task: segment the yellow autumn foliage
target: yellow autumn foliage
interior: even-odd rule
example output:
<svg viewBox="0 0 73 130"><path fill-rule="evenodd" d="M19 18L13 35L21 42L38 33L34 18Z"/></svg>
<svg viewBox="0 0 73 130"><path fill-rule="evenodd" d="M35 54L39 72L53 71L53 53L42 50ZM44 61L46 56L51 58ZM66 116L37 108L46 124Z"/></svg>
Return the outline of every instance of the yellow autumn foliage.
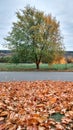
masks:
<svg viewBox="0 0 73 130"><path fill-rule="evenodd" d="M65 57L62 57L62 58L55 60L54 60L52 64L66 64L67 62Z"/></svg>

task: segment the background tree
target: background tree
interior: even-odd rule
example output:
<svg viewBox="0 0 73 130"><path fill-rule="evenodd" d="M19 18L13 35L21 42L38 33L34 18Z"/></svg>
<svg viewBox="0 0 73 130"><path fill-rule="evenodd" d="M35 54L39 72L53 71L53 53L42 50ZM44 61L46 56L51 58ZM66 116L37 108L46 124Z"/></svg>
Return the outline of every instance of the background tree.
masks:
<svg viewBox="0 0 73 130"><path fill-rule="evenodd" d="M40 62L44 59L42 58L47 59L47 62L51 62L59 53L59 51L61 55L63 51L62 38L60 32L60 26L59 22L56 21L56 18L54 18L50 15L45 15L44 12L36 10L36 9L29 6L28 6L23 9L25 10L18 11L16 14L18 19L16 23L15 21L13 24L12 30L9 34L6 39L8 43L9 47L11 47L12 50L19 55L20 61L26 61L30 59L32 59L30 60L36 63L37 70L38 68L39 70L39 66ZM52 60L49 60L50 59Z"/></svg>

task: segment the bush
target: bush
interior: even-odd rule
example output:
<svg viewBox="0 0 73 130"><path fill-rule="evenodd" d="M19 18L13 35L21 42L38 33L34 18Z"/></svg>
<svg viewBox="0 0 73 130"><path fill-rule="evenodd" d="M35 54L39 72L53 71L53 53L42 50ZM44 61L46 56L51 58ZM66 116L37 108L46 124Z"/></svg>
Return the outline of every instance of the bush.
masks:
<svg viewBox="0 0 73 130"><path fill-rule="evenodd" d="M68 62L66 63L73 63L73 57L69 56L71 57L67 57L66 61Z"/></svg>
<svg viewBox="0 0 73 130"><path fill-rule="evenodd" d="M0 57L0 62L3 63L9 63L10 59L10 57L4 56L2 57Z"/></svg>

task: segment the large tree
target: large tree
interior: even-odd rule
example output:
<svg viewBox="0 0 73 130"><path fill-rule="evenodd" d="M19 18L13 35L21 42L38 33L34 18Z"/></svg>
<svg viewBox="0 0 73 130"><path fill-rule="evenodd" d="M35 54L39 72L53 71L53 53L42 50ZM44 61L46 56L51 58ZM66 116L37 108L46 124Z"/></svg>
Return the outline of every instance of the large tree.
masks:
<svg viewBox="0 0 73 130"><path fill-rule="evenodd" d="M16 13L17 17L17 21L13 23L13 25L12 30L6 38L7 41L9 46L18 56L21 60L22 62L23 58L25 62L25 59L29 59L34 62L36 63L37 70L38 68L39 70L39 66L40 62L44 59L42 58L47 59L47 62L51 62L57 55L62 54L63 49L62 38L60 32L60 26L59 22L57 22L56 18L55 18L50 15L45 15L44 12L38 10L29 6L28 6L24 8L24 10L19 11Z"/></svg>

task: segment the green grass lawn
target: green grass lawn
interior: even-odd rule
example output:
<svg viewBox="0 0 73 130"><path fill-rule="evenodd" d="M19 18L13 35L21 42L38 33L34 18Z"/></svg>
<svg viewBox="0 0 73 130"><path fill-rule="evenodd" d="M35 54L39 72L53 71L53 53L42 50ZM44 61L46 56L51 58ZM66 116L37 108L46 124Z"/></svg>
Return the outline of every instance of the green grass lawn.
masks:
<svg viewBox="0 0 73 130"><path fill-rule="evenodd" d="M71 63L69 64L54 64L50 66L48 64L49 68L49 69L60 70L73 70L73 64Z"/></svg>
<svg viewBox="0 0 73 130"><path fill-rule="evenodd" d="M36 70L36 64L34 63L30 64L24 63L17 64L9 63L0 63L0 71L19 71L32 70ZM72 71L73 69L73 64L55 64L51 65L47 64L40 64L40 70L68 70Z"/></svg>

